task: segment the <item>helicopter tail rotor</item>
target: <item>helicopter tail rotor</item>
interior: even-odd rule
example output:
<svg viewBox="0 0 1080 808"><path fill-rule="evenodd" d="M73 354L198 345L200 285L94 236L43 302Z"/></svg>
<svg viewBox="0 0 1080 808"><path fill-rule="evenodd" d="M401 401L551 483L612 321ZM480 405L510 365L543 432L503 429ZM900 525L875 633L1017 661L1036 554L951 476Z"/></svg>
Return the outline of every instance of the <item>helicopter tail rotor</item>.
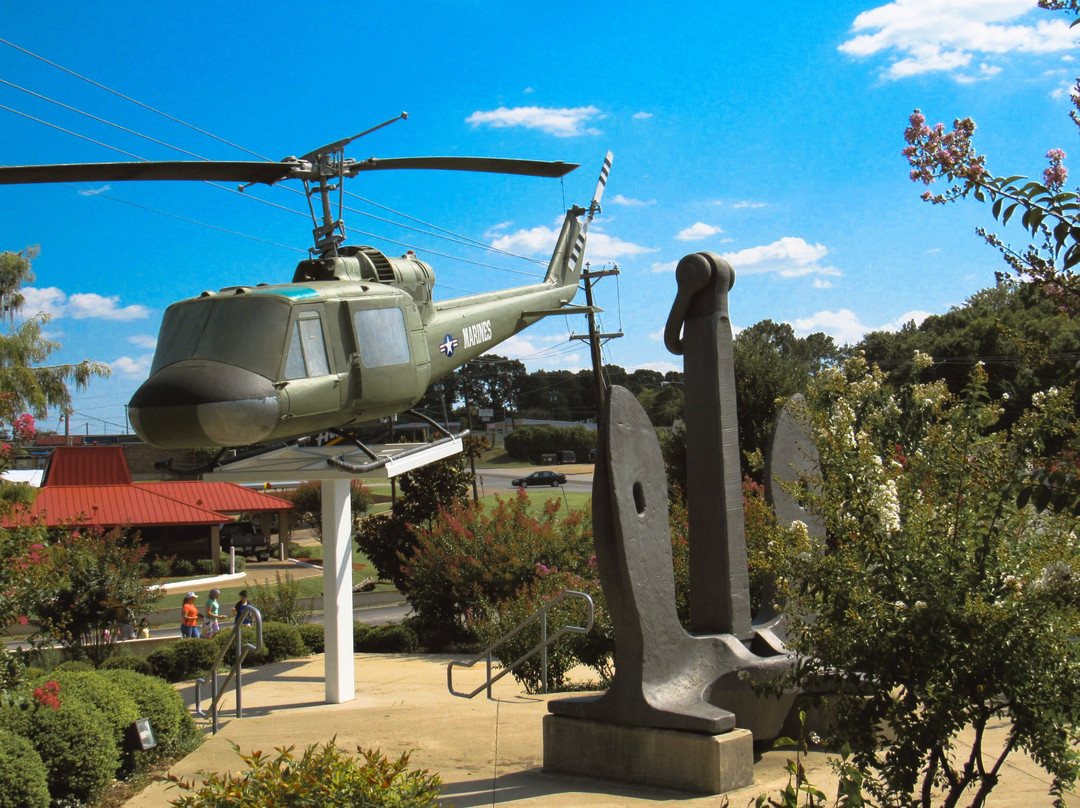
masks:
<svg viewBox="0 0 1080 808"><path fill-rule="evenodd" d="M600 203L613 162L613 155L610 151L606 154L594 196L588 209L575 206L567 212L561 232L544 281L559 286L572 286L576 289L582 270L582 262L589 226L595 215L601 211ZM580 219L585 214L585 220Z"/></svg>

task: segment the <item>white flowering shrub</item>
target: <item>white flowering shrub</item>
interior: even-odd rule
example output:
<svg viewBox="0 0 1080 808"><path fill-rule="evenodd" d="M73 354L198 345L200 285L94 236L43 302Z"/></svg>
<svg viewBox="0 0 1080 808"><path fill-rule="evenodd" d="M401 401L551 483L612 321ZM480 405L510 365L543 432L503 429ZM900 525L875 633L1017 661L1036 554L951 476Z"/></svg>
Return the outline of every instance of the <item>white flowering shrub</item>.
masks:
<svg viewBox="0 0 1080 808"><path fill-rule="evenodd" d="M793 678L804 685L828 680L838 693L837 741L851 746L869 798L884 806L957 805L962 795L981 805L1012 749L1023 749L1052 775L1055 795L1076 781L1080 715L1080 521L1074 513L1018 505L1018 495L1033 469L1045 468L1052 453L1077 446L1078 430L1069 390L1050 389L1008 430L996 429L1002 408L985 394L985 373L977 366L964 393L954 396L939 382L888 390L879 371L858 358L818 376L802 410L821 452L821 476L798 485L797 495L826 522L827 538L821 551L790 556L783 571L792 621L791 642L802 660ZM1004 721L1011 727L1005 747L988 754L981 743L986 727ZM956 746L957 732L970 725L975 731L974 749Z"/></svg>

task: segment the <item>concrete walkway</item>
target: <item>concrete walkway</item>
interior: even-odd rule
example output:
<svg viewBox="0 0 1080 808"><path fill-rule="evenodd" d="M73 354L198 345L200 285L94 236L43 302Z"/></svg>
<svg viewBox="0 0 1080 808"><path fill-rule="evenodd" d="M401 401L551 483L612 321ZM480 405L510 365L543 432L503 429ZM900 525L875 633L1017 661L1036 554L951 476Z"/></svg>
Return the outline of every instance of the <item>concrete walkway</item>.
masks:
<svg viewBox="0 0 1080 808"><path fill-rule="evenodd" d="M768 751L756 761L754 786L717 797L697 797L683 793L542 773L542 721L549 697L524 695L509 676L495 686L495 701L480 696L468 702L447 692L446 667L452 656L356 655L355 659L356 700L336 705L323 704L323 656L316 656L253 669L245 675L243 719L231 717L232 695L224 697L221 730L199 749L175 765L171 772L188 780L204 772L238 770L244 766L230 745L235 742L245 752L295 745L298 749L334 738L343 750L376 747L390 758L412 749L412 764L439 774L444 784L443 804L466 808L482 806L683 806L747 806L762 792L775 796L788 782L784 767L792 751ZM1019 752L1013 752L987 804L993 808L1031 808L1051 805L1049 776ZM160 808L180 793L156 782L127 803L127 808ZM811 781L831 797L836 791L825 753L816 752L806 759ZM479 664L476 672L455 670L455 688L470 691L483 680ZM1000 726L991 730L990 746L999 745L1007 728ZM1069 793L1065 805L1080 807L1080 797ZM194 700L191 688L182 688L188 705Z"/></svg>

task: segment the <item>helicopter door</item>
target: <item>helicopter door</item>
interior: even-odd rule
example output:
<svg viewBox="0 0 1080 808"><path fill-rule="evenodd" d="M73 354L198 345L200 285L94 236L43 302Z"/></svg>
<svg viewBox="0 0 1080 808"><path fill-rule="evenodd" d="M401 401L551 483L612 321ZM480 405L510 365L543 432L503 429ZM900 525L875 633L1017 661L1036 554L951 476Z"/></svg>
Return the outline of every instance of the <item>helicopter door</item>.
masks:
<svg viewBox="0 0 1080 808"><path fill-rule="evenodd" d="M291 325L284 374L286 382L284 389L287 399L287 417L298 420L307 417L338 410L340 406L339 379L330 373L322 320L319 310L306 310L298 313Z"/></svg>
<svg viewBox="0 0 1080 808"><path fill-rule="evenodd" d="M414 365L404 310L394 305L377 308L365 307L360 303L350 304L350 313L358 351L352 356L351 367L350 396L359 408L379 418L382 410L392 412L397 410L402 402L412 403L416 396L418 372Z"/></svg>

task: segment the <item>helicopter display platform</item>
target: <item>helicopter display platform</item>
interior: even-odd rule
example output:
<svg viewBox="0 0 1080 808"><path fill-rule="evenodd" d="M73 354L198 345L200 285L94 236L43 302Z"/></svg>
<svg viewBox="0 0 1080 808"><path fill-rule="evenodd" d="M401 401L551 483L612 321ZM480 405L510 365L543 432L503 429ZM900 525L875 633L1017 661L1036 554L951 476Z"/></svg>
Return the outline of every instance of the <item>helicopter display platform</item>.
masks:
<svg viewBox="0 0 1080 808"><path fill-rule="evenodd" d="M356 446L345 443L321 446L290 445L227 463L205 474L203 478L240 482L275 482L301 480L323 480L348 479L364 476L388 479L456 454L463 450L462 436L455 436L432 443L397 443L369 447L375 459Z"/></svg>

